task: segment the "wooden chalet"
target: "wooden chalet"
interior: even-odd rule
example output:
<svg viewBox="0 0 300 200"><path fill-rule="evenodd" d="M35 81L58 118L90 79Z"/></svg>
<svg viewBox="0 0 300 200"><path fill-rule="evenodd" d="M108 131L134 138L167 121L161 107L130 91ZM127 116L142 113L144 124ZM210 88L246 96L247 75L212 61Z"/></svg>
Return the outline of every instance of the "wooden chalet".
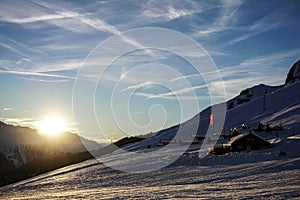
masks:
<svg viewBox="0 0 300 200"><path fill-rule="evenodd" d="M241 134L236 136L232 138L231 139L228 143L220 145L217 145L209 149L210 154L218 154L216 155L224 154L230 152L236 152L248 150L248 151L253 150L259 150L269 148L271 145L268 141L252 132L251 133Z"/></svg>

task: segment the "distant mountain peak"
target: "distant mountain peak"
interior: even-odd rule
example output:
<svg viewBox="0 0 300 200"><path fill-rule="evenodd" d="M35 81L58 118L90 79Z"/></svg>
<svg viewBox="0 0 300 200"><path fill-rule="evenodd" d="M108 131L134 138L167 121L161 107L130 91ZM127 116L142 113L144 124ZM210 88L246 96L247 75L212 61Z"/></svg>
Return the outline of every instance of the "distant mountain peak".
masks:
<svg viewBox="0 0 300 200"><path fill-rule="evenodd" d="M289 71L287 77L285 81L285 85L286 85L296 82L300 80L300 60L298 60L292 67Z"/></svg>

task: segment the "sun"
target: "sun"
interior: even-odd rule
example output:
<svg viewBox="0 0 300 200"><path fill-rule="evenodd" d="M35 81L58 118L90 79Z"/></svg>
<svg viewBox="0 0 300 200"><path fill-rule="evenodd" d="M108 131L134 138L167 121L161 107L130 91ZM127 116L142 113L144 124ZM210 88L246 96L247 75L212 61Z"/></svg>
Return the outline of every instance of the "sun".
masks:
<svg viewBox="0 0 300 200"><path fill-rule="evenodd" d="M66 131L67 129L65 123L65 122L61 117L55 116L46 116L48 117L44 117L44 119L37 124L37 127L40 133L43 134L50 136L55 136L60 134Z"/></svg>

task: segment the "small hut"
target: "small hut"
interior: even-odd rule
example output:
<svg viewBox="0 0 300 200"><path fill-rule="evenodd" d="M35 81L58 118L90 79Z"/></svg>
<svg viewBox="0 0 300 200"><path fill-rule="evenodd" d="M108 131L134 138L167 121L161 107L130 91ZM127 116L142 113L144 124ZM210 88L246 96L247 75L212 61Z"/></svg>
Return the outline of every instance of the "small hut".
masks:
<svg viewBox="0 0 300 200"><path fill-rule="evenodd" d="M208 151L213 154L224 154L230 152L237 152L246 150L250 151L251 150L259 150L269 148L271 145L268 141L252 132L244 134L241 134L232 138L231 139L228 143L219 146L215 146Z"/></svg>
<svg viewBox="0 0 300 200"><path fill-rule="evenodd" d="M252 150L258 150L265 149L270 147L270 143L268 141L252 132L251 133L243 134L237 136L232 138L232 139L225 145L230 146L231 151L235 151Z"/></svg>

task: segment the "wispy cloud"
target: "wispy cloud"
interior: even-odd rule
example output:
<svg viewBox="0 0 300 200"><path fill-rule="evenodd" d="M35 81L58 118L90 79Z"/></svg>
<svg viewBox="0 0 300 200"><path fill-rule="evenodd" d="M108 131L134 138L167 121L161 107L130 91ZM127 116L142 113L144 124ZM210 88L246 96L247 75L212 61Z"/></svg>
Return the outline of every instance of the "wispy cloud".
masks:
<svg viewBox="0 0 300 200"><path fill-rule="evenodd" d="M190 93L187 95L192 96L192 93L199 89L206 88L206 85L199 85L197 86L193 86L188 88L184 88L177 90L169 92L157 94L141 93L134 93L134 95L147 97L147 99L162 98L162 99L165 98L165 99L174 98L175 95L175 98L186 98L183 96L181 96L181 94ZM195 94L195 98L197 98L196 96Z"/></svg>
<svg viewBox="0 0 300 200"><path fill-rule="evenodd" d="M214 8L218 9L217 8L219 9L219 14L216 19L216 20L203 25L195 24L194 25L194 29L197 31L192 35L195 37L212 37L211 33L212 34L215 33L219 33L224 31L227 30L234 29L234 28L233 24L237 21L238 17L238 10L242 3L241 1L233 1L229 0L231 1L222 1L222 5L217 6Z"/></svg>
<svg viewBox="0 0 300 200"><path fill-rule="evenodd" d="M290 59L293 57L295 57L300 54L300 50L296 49L296 50L285 51L268 54L260 56L258 56L243 60L243 61L238 64L233 66L223 67L220 70L222 76L229 76L240 75L241 72L245 75L249 75L250 72L256 73L260 71L261 70L269 70L269 67L278 68L280 63L284 62L288 59ZM268 71L264 71L265 74Z"/></svg>
<svg viewBox="0 0 300 200"><path fill-rule="evenodd" d="M199 74L192 74L188 75L182 76L169 80L168 82L173 82L181 80L186 79L197 77L202 76Z"/></svg>
<svg viewBox="0 0 300 200"><path fill-rule="evenodd" d="M0 74L8 74L25 75L35 76L50 77L57 78L72 79L76 79L73 77L63 75L59 75L46 73L30 72L24 71L20 71L4 70L0 70Z"/></svg>
<svg viewBox="0 0 300 200"><path fill-rule="evenodd" d="M1 34L0 35L0 40L3 47L8 49L18 54L22 57L28 58L33 57L37 54L40 56L44 55L44 49L42 50L37 49L31 46L27 45L22 42L18 41L17 40L5 35Z"/></svg>
<svg viewBox="0 0 300 200"><path fill-rule="evenodd" d="M30 24L40 24L40 26L47 26L52 25L60 28L64 31L69 29L75 33L82 30L82 33L87 33L93 30L99 31L120 36L120 37L125 43L142 50L144 46L133 38L128 37L121 34L121 30L117 27L131 23L130 21L119 25L113 25L106 20L105 14L108 14L106 9L98 15L77 7L73 8L73 4L64 2L64 6L59 6L49 2L41 1L34 1L34 3L30 2L23 2L25 8L29 9L25 11L15 7L12 4L8 7L16 12L8 12L3 7L3 13L1 16L1 20L5 22L20 24L20 25L24 24L30 29ZM203 12L204 8L198 4L195 7L186 3L181 7L177 7L169 3L158 4L153 2L148 2L146 7L141 6L139 9L140 15L134 18L134 23L138 24L141 17L144 24L146 22L151 23L158 19L158 18L167 21L172 21L172 20L197 13ZM13 73L17 74L17 71L24 75L45 76L51 71L76 70L79 65L68 66L61 62L68 62L68 60L62 58L56 59L56 57L50 59L54 60L58 63L46 63L50 61L39 62L31 56L26 55L16 48L11 47L10 50L19 51L18 53L24 57L28 58L29 57L32 63L30 65L32 69L31 72L26 72L21 68L9 69L7 73ZM40 50L47 53L47 56L61 49L65 51L71 49L68 45L57 45L52 48L54 44L49 44L49 46L35 47L35 50ZM198 57L200 53L190 50L185 52L190 56ZM157 58L157 54L153 53L154 52L146 48L146 53L147 53L154 58ZM40 58L40 55L35 56ZM43 50L44 47L47 51ZM55 76L50 74L49 76Z"/></svg>
<svg viewBox="0 0 300 200"><path fill-rule="evenodd" d="M212 98L209 95L205 94L200 96L198 95L189 95L173 96L169 96L157 97L157 95L156 94L142 93L136 93L133 95L144 97L147 99L152 99L157 98L169 100L194 100L192 101L197 100L209 100Z"/></svg>
<svg viewBox="0 0 300 200"><path fill-rule="evenodd" d="M126 88L120 90L120 92L129 91L130 90L134 90L140 88L144 88L151 85L156 84L153 82L147 81L147 82L136 85L130 86Z"/></svg>
<svg viewBox="0 0 300 200"><path fill-rule="evenodd" d="M194 13L192 10L182 9L175 9L174 7L170 6L166 7L168 8L163 7L161 8L157 7L153 8L153 7L149 9L149 8L143 12L143 14L149 17L154 18L162 18L166 20L166 21L170 21L178 18L193 14Z"/></svg>
<svg viewBox="0 0 300 200"><path fill-rule="evenodd" d="M58 80L56 76L56 78L50 77L38 78L34 76L30 76L30 77L25 76L23 77L19 77L22 79L29 81L41 82L50 83L61 83L70 81L70 79L64 79L60 78Z"/></svg>
<svg viewBox="0 0 300 200"><path fill-rule="evenodd" d="M279 16L278 12L274 12L264 17L259 19L256 21L251 25L247 27L242 27L241 30L242 32L243 30L246 32L241 35L226 43L226 45L232 45L243 41L253 37L255 36L271 30L274 29L281 27L281 26L284 22L284 20L280 17Z"/></svg>
<svg viewBox="0 0 300 200"><path fill-rule="evenodd" d="M103 32L119 36L120 39L127 44L137 48L138 49L145 49L146 53L147 53L153 57L155 57L151 50L146 48L139 42L133 38L124 35L119 29L116 25L113 25L106 21L104 18L106 12L103 14L96 15L78 7L77 6L76 11L74 11L72 4L66 4L65 7L58 6L51 3L42 1L34 2L35 6L29 6L23 2L32 12L26 10L26 12L21 10L17 9L11 5L11 9L16 9L16 12L12 12L15 14L8 13L5 16L5 10L0 20L7 22L21 24L35 24L41 22L45 23L45 26L50 24L56 26L57 26L63 30L68 30L76 32L84 31L81 33L87 33L89 34L93 31L91 30ZM173 17L178 16L177 15L182 13L171 9ZM50 47L46 49L52 48L50 43ZM25 15L26 17L22 17Z"/></svg>
<svg viewBox="0 0 300 200"><path fill-rule="evenodd" d="M3 42L0 42L0 46L1 46L7 49L20 55L26 57L27 57L29 56L19 50L10 45L7 44Z"/></svg>
<svg viewBox="0 0 300 200"><path fill-rule="evenodd" d="M35 2L34 6L30 3L23 2L22 4L29 9L20 10L12 5L8 5L10 11L3 9L1 9L2 13L0 20L4 22L14 23L21 24L25 24L43 22L57 26L65 30L65 29L70 30L76 32L81 31L85 31L86 28L82 27L78 27L80 23L88 26L99 31L102 31L115 34L120 33L114 26L110 25L103 20L97 18L93 18L87 13L81 13L72 11L67 8L60 7L56 5L46 2L40 1L42 2ZM73 25L77 23L77 28ZM70 4L68 7L72 7ZM11 12L12 9L15 12Z"/></svg>
<svg viewBox="0 0 300 200"><path fill-rule="evenodd" d="M30 17L20 18L1 18L2 21L12 23L17 23L21 24L26 23L33 23L43 21L54 20L59 19L70 18L79 17L79 14L77 13L71 13L73 12L67 13L66 12L62 13L51 14L43 15Z"/></svg>
<svg viewBox="0 0 300 200"><path fill-rule="evenodd" d="M30 118L0 118L0 122L1 121L8 124L19 126L24 126L34 128L35 126L34 124L35 122L36 121Z"/></svg>
<svg viewBox="0 0 300 200"><path fill-rule="evenodd" d="M86 17L78 17L79 20L84 23L100 31L103 31L114 34L120 34L120 32L116 27L109 24L103 20L97 19L93 19Z"/></svg>
<svg viewBox="0 0 300 200"><path fill-rule="evenodd" d="M5 107L4 106L3 111L10 111L15 110L11 107Z"/></svg>
<svg viewBox="0 0 300 200"><path fill-rule="evenodd" d="M292 50L286 51L278 52L250 58L244 60L237 64L233 66L229 66L220 68L220 72L223 78L226 89L227 95L229 98L234 96L241 90L251 86L263 83L271 85L278 85L283 83L287 72L290 66L283 65L283 63L292 62L293 58L298 58L296 57L300 54L300 50ZM272 68L272 71L269 70Z"/></svg>

